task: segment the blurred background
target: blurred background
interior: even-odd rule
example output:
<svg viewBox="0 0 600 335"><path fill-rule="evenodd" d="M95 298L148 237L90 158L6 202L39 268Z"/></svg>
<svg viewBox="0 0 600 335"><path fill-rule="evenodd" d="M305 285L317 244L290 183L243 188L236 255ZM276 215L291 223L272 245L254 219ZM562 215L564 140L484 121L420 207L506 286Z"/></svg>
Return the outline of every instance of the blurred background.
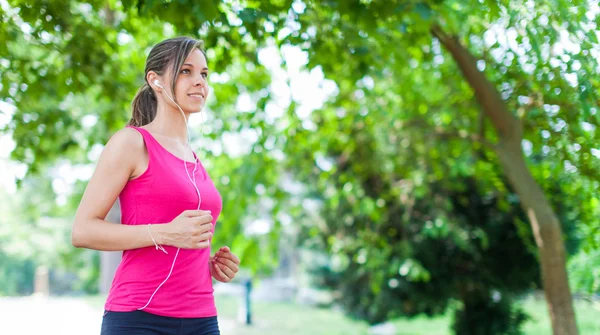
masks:
<svg viewBox="0 0 600 335"><path fill-rule="evenodd" d="M600 9L596 0L476 1L452 0L323 0L319 1L281 0L152 0L40 1L0 0L0 334L98 334L106 293L121 255L73 248L70 241L71 223L82 193L106 141L130 119L130 102L143 81L144 61L151 47L165 38L185 35L203 39L209 60L211 95L206 111L191 119L193 144L220 191L224 205L212 246L229 245L242 260L242 269L233 283L215 285L222 334L600 334L600 109ZM106 219L119 223L118 202Z"/></svg>

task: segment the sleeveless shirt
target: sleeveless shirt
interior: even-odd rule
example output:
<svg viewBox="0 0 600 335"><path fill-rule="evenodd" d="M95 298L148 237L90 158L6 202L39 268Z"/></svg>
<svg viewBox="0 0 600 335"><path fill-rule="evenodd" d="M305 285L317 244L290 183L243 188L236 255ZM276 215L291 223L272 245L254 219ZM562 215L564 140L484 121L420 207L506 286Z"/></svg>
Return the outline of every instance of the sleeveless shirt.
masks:
<svg viewBox="0 0 600 335"><path fill-rule="evenodd" d="M180 249L170 275L171 268L177 251L177 247L163 246L168 255L152 246L124 251L109 292L104 310L118 312L133 311L145 306L157 288L169 276L168 280L160 287L143 311L163 316L184 318L217 316L209 266L210 248L200 249ZM222 199L214 184L194 152L194 158L197 162L197 168L193 175L194 163L182 160L167 150L144 128L130 127L141 133L147 149L149 161L147 169L137 178L129 180L119 196L121 208L121 224L132 225L167 224L186 210L196 210L199 200L201 210L209 210L213 218L213 234L216 221L222 209ZM195 179L200 195L200 200L184 169L184 163L190 176Z"/></svg>

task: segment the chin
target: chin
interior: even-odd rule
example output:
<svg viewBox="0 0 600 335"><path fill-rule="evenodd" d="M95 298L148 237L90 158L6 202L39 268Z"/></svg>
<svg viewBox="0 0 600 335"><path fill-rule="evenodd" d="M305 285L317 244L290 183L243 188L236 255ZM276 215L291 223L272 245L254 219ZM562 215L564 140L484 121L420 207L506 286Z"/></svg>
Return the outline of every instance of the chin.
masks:
<svg viewBox="0 0 600 335"><path fill-rule="evenodd" d="M190 106L189 108L185 108L184 111L187 113L192 114L199 113L203 110L204 106L204 105L200 106Z"/></svg>

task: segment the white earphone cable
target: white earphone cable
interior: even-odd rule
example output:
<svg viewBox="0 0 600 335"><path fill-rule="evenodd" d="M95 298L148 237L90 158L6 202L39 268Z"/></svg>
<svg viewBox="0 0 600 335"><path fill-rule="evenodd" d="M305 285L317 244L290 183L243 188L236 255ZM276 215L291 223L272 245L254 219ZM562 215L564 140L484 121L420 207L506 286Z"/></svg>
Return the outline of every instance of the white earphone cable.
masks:
<svg viewBox="0 0 600 335"><path fill-rule="evenodd" d="M201 209L200 208L201 202L201 198L199 190L196 183L196 178L195 173L197 169L198 163L198 159L194 154L194 168L191 177L188 170L187 165L187 157L188 147L184 151L184 155L183 162L185 171L188 178L194 187L196 191L198 197L198 201L197 210ZM191 150L191 140L188 121L182 109L174 100L157 81L153 82L159 87L163 89L163 93L177 106L181 113L184 119L186 125L187 139L187 145ZM180 248L177 248L177 251L174 257L169 273L165 279L155 290L151 296L146 304L137 310L142 310L146 308L150 303L155 295L158 291L167 281L170 277L173 271L176 260L180 250Z"/></svg>

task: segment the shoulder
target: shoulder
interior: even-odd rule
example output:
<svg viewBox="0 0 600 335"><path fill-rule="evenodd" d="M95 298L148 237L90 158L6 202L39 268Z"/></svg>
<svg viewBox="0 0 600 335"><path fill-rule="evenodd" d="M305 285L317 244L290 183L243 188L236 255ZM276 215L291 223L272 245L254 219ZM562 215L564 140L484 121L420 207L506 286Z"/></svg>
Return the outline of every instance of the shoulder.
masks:
<svg viewBox="0 0 600 335"><path fill-rule="evenodd" d="M145 146L143 137L140 132L130 127L126 127L113 134L106 145L104 151L112 155L119 156L120 158L131 159L135 159L138 154L144 154Z"/></svg>
<svg viewBox="0 0 600 335"><path fill-rule="evenodd" d="M141 133L135 129L130 127L126 127L118 131L114 134L112 136L107 144L107 146L112 144L113 145L123 146L128 147L139 147L144 145L143 137Z"/></svg>
<svg viewBox="0 0 600 335"><path fill-rule="evenodd" d="M141 133L135 129L128 127L118 131L112 135L103 150L98 163L98 167L102 170L113 175L122 172L128 174L129 178L135 175L139 169L146 169L142 165L144 161L146 153L145 148L144 139Z"/></svg>

